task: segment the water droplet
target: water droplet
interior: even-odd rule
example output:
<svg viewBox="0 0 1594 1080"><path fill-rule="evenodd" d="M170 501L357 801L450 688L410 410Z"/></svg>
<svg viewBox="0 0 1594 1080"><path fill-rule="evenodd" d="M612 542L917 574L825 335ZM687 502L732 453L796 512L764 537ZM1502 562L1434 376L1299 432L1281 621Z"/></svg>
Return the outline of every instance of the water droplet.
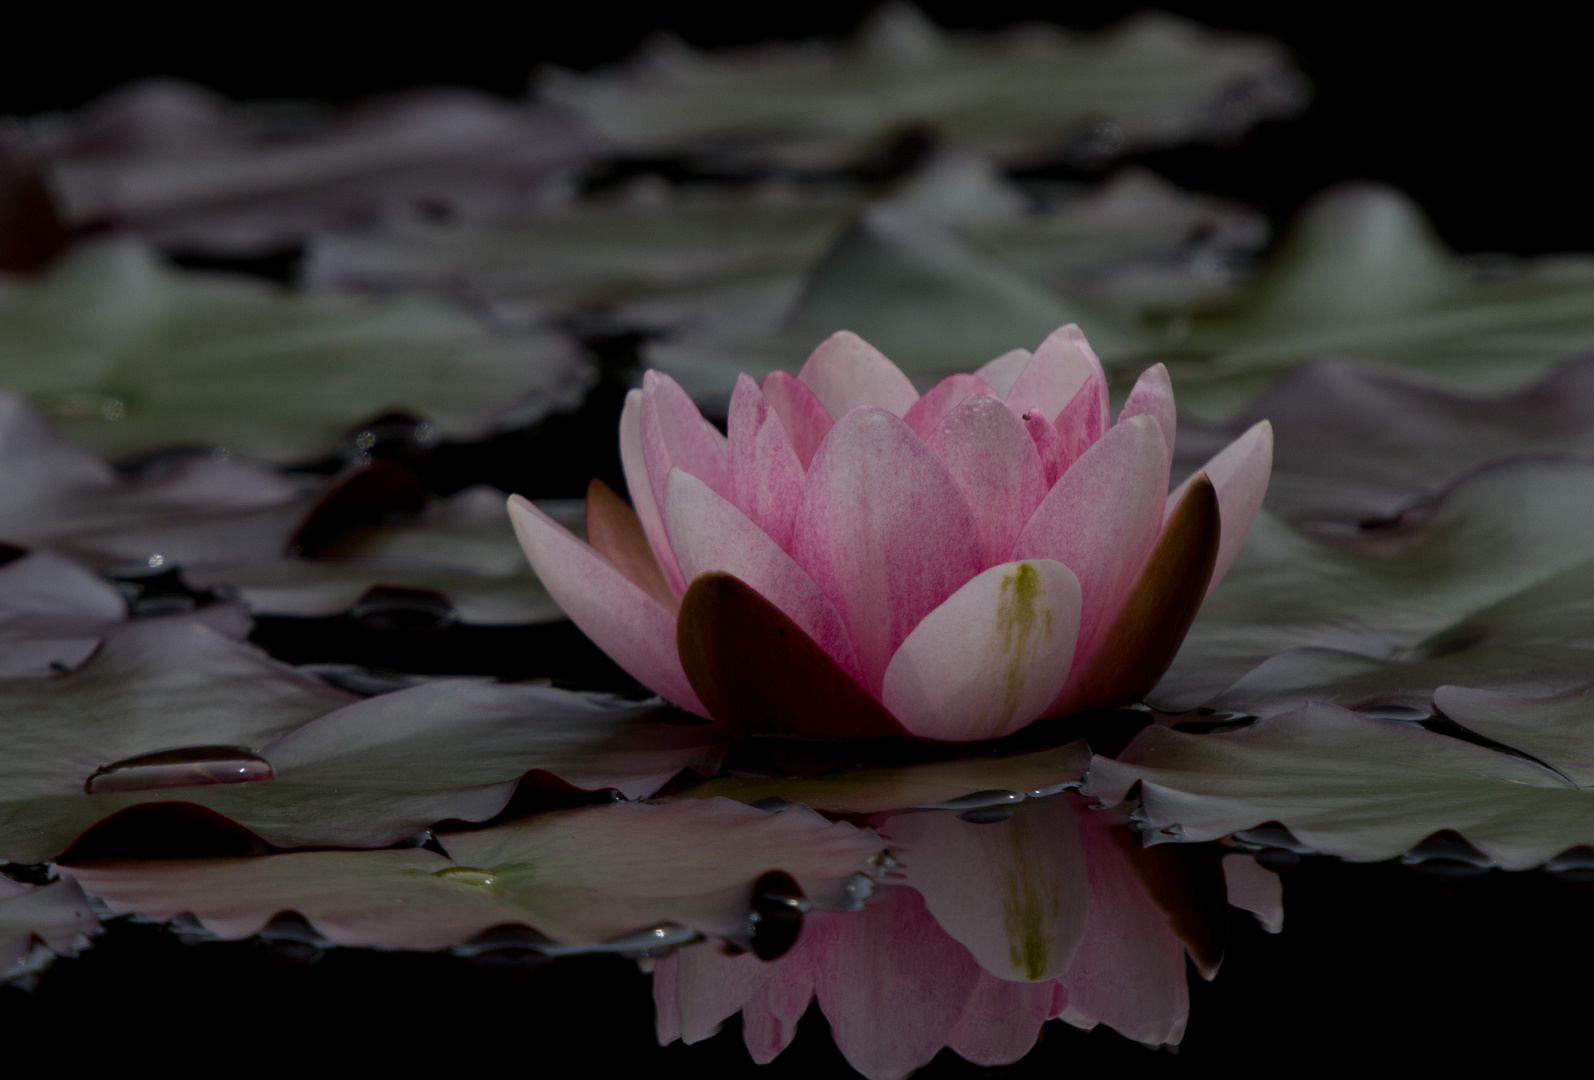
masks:
<svg viewBox="0 0 1594 1080"><path fill-rule="evenodd" d="M867 900L873 896L877 889L875 881L866 875L859 873L849 878L844 888L842 909L848 911L862 910Z"/></svg>
<svg viewBox="0 0 1594 1080"><path fill-rule="evenodd" d="M431 424L425 423L420 423L415 426L413 430L413 438L415 442L422 444L431 442L435 436L435 431Z"/></svg>
<svg viewBox="0 0 1594 1080"><path fill-rule="evenodd" d="M273 961L288 967L302 968L313 965L324 956L328 942L302 917L293 912L283 912L275 917L256 935Z"/></svg>
<svg viewBox="0 0 1594 1080"><path fill-rule="evenodd" d="M497 876L494 872L478 868L454 866L441 869L432 874L436 878L461 884L482 887L493 884Z"/></svg>
<svg viewBox="0 0 1594 1080"><path fill-rule="evenodd" d="M598 948L586 947L581 951L615 952L630 957L663 955L681 946L699 941L703 937L697 930L672 923L662 923L649 929L610 940Z"/></svg>
<svg viewBox="0 0 1594 1080"><path fill-rule="evenodd" d="M1000 789L990 789L976 792L934 804L928 804L915 808L920 809L935 809L960 811L1015 804L1023 801L1026 797L1022 792Z"/></svg>
<svg viewBox="0 0 1594 1080"><path fill-rule="evenodd" d="M1266 869L1275 873L1279 873L1292 868L1300 862L1301 856L1298 852L1283 847L1265 847L1254 853L1255 861Z"/></svg>
<svg viewBox="0 0 1594 1080"><path fill-rule="evenodd" d="M491 976L511 981L522 980L547 968L555 958L546 948L552 943L546 937L524 926L509 924L487 930L452 950L455 954L467 958L473 966Z"/></svg>
<svg viewBox="0 0 1594 1080"><path fill-rule="evenodd" d="M1013 809L1006 807L987 807L969 810L959 814L959 819L966 822L977 824L988 824L1004 822L1013 816Z"/></svg>
<svg viewBox="0 0 1594 1080"><path fill-rule="evenodd" d="M1420 722L1430 719L1433 714L1431 710L1397 705L1385 705L1364 708L1357 710L1361 715L1371 718L1407 722Z"/></svg>
<svg viewBox="0 0 1594 1080"><path fill-rule="evenodd" d="M1049 797L1073 789L1078 789L1083 783L1079 780L1067 781L1028 791L1026 794L1028 798L1036 799Z"/></svg>
<svg viewBox="0 0 1594 1080"><path fill-rule="evenodd" d="M399 588L379 585L371 588L350 608L349 615L368 628L380 631L414 632L441 631L455 624L459 618L457 612L446 596L431 590Z"/></svg>
<svg viewBox="0 0 1594 1080"><path fill-rule="evenodd" d="M247 749L224 746L201 746L168 750L126 759L103 767L90 777L85 785L86 793L93 794L149 790L271 780L275 776L270 764Z"/></svg>
<svg viewBox="0 0 1594 1080"><path fill-rule="evenodd" d="M159 553L155 553L150 555L147 560L148 567L153 568L159 568L165 565L165 559L163 555Z"/></svg>
<svg viewBox="0 0 1594 1080"><path fill-rule="evenodd" d="M778 796L768 796L754 801L748 805L754 808L774 812L782 810L790 806L790 801Z"/></svg>
<svg viewBox="0 0 1594 1080"><path fill-rule="evenodd" d="M747 933L751 940L751 950L760 960L773 960L785 954L797 940L810 905L798 883L784 871L771 871L762 875L755 884L747 924Z"/></svg>

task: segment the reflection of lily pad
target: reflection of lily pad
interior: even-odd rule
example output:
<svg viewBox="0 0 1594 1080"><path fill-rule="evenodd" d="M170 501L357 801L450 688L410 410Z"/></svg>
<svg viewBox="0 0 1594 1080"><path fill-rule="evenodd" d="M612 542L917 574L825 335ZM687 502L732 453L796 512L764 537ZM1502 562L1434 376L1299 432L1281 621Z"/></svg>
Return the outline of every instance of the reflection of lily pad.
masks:
<svg viewBox="0 0 1594 1080"><path fill-rule="evenodd" d="M1594 347L1594 262L1582 257L1546 258L1521 265L1468 270L1440 242L1415 205L1398 192L1369 184L1332 190L1306 211L1261 279L1232 311L1198 321L1172 356L1189 360L1169 363L1182 410L1208 421L1229 417L1293 365L1324 354L1336 354L1414 370L1456 388L1488 392L1521 388L1567 357Z"/></svg>
<svg viewBox="0 0 1594 1080"><path fill-rule="evenodd" d="M659 39L628 65L590 75L556 72L542 82L542 96L574 109L616 146L633 153L695 152L739 160L824 168L844 164L905 127L926 126L955 145L1015 161L1036 161L1071 155L1098 161L1132 147L1172 145L1193 139L1232 136L1264 117L1292 112L1303 102L1302 84L1280 47L1261 38L1217 34L1165 15L1143 16L1104 33L1076 36L1049 26L1021 26L1001 36L946 34L905 3L881 9L848 46L774 45L717 54L700 53L674 38Z"/></svg>
<svg viewBox="0 0 1594 1080"><path fill-rule="evenodd" d="M452 859L422 848L360 852L313 852L234 859L105 862L69 867L66 872L113 910L166 921L189 911L209 930L224 938L250 937L281 911L298 911L318 932L338 944L429 949L459 945L490 928L515 923L527 925L557 942L598 943L668 921L720 937L744 936L755 882L767 871L779 868L792 876L816 907L848 907L852 878L870 872L883 845L872 833L798 809L776 815L716 800L663 806L624 803L545 813L481 831L446 834L442 839Z"/></svg>
<svg viewBox="0 0 1594 1080"><path fill-rule="evenodd" d="M1407 526L1329 541L1306 536L1264 513L1258 520L1232 570L1201 611L1168 673L1148 700L1175 713L1203 705L1270 715L1316 699L1357 707L1378 704L1427 705L1435 688L1448 683L1545 693L1588 680L1590 627L1594 622L1594 575L1589 562L1594 546L1594 466L1564 462L1521 462L1483 471L1453 488L1427 518Z"/></svg>
<svg viewBox="0 0 1594 1080"><path fill-rule="evenodd" d="M1180 423L1176 466L1191 472L1257 421L1269 419L1274 431L1273 469L1265 506L1292 521L1349 526L1367 520L1387 519L1486 464L1523 455L1565 455L1594 460L1594 360L1569 361L1543 382L1508 397L1484 398L1456 393L1397 373L1372 370L1340 361L1314 362L1293 371L1234 419L1216 430Z"/></svg>
<svg viewBox="0 0 1594 1080"><path fill-rule="evenodd" d="M497 424L522 423L578 402L590 381L591 365L563 338L541 332L493 333L472 315L448 303L416 296L383 302L284 294L263 284L184 273L159 267L145 250L123 242L79 247L38 279L0 281L0 383L54 415L70 434L101 453L116 456L172 444L201 443L268 460L289 461L324 454L351 425L373 414L404 407L429 419L432 436L477 436Z"/></svg>
<svg viewBox="0 0 1594 1080"><path fill-rule="evenodd" d="M724 775L682 792L681 798L727 797L744 803L777 797L831 812L864 814L900 808L942 804L978 792L1043 793L1080 780L1090 755L1084 743L1077 741L1055 749L1029 754L1000 757L964 758L894 767L869 767L803 777L779 777Z"/></svg>
<svg viewBox="0 0 1594 1080"><path fill-rule="evenodd" d="M73 956L88 943L89 936L99 933L100 924L89 902L75 882L63 880L36 888L18 884L0 875L0 986L13 985L31 986L40 971L59 957Z"/></svg>
<svg viewBox="0 0 1594 1080"><path fill-rule="evenodd" d="M441 680L361 701L191 621L136 622L113 635L79 670L53 678L0 683L7 702L0 715L7 752L0 767L0 858L37 863L60 853L85 829L119 811L138 804L183 803L209 808L279 847L319 844L384 847L444 819L486 820L502 810L527 772L541 771L554 782L584 790L614 788L633 798L649 794L686 768L712 772L724 748L720 735L708 724L671 724L654 708L613 703L542 686L503 685L486 680ZM224 783L205 762L178 761L176 751L208 748L217 768L242 751L276 777L261 780L258 766ZM85 793L89 780L164 751L167 757L142 768L132 781L147 789Z"/></svg>
<svg viewBox="0 0 1594 1080"><path fill-rule="evenodd" d="M1326 705L1315 705L1222 734L1194 735L1155 725L1144 730L1117 759L1096 758L1085 790L1110 804L1122 800L1137 781L1140 785L1140 816L1151 826L1188 841L1210 840L1276 820L1310 848L1356 860L1386 859L1401 854L1439 830L1454 830L1505 868L1532 867L1575 845L1594 843L1594 799L1550 771L1524 759L1430 732L1415 724L1371 718Z"/></svg>

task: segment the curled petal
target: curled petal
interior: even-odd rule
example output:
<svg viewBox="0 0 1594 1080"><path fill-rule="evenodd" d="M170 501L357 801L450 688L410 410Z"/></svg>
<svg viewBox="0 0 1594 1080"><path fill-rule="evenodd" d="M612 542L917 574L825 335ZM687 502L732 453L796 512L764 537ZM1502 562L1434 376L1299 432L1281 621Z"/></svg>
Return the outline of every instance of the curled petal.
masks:
<svg viewBox="0 0 1594 1080"><path fill-rule="evenodd" d="M804 468L794 450L783 424L751 376L740 375L730 405L728 420L729 499L779 546L787 547L804 480ZM695 575L685 571L688 580Z"/></svg>
<svg viewBox="0 0 1594 1080"><path fill-rule="evenodd" d="M840 610L856 647L869 692L877 694L887 665L901 643L930 612L983 568L983 550L973 513L944 464L904 422L881 408L859 408L845 415L820 448L809 471L793 537L792 554Z"/></svg>
<svg viewBox="0 0 1594 1080"><path fill-rule="evenodd" d="M1150 691L1170 665L1205 596L1220 543L1219 505L1212 484L1200 473L1183 490L1183 497L1167 520L1128 597L1115 616L1100 646L1089 658L1084 658L1052 713L1058 715L1138 701Z"/></svg>
<svg viewBox="0 0 1594 1080"><path fill-rule="evenodd" d="M1006 397L1033 355L1028 349L1013 349L988 362L976 371L975 375L991 386L999 396Z"/></svg>
<svg viewBox="0 0 1594 1080"><path fill-rule="evenodd" d="M834 424L833 419L811 389L787 372L775 371L766 376L762 385L762 392L781 421L804 470L808 468L817 449Z"/></svg>
<svg viewBox="0 0 1594 1080"><path fill-rule="evenodd" d="M1261 507L1270 479L1273 448L1273 435L1270 423L1264 420L1255 424L1211 459L1201 470L1210 480L1215 490L1222 523L1222 535L1207 592L1215 588L1235 559ZM1169 495L1166 503L1167 513L1171 516L1194 476Z"/></svg>
<svg viewBox="0 0 1594 1080"><path fill-rule="evenodd" d="M678 607L678 597L670 588L648 542L637 513L602 481L595 478L589 484L586 504L585 525L589 544L612 564L626 579L672 611Z"/></svg>
<svg viewBox="0 0 1594 1080"><path fill-rule="evenodd" d="M1128 396L1119 417L1119 422L1137 415L1149 415L1156 421L1164 436L1171 465L1176 431L1176 413L1172 385L1165 366L1159 362L1143 372Z"/></svg>
<svg viewBox="0 0 1594 1080"><path fill-rule="evenodd" d="M984 394L1000 397L979 376L963 373L950 376L940 382L913 404L904 417L905 422L926 442L930 440L937 426L946 415L967 399Z"/></svg>
<svg viewBox="0 0 1594 1080"><path fill-rule="evenodd" d="M690 581L706 573L724 572L740 580L791 619L855 681L861 677L854 649L840 614L814 581L785 551L734 506L697 478L678 469L671 471L666 504L667 519L683 575Z"/></svg>
<svg viewBox="0 0 1594 1080"><path fill-rule="evenodd" d="M540 580L569 617L593 642L643 685L680 706L700 715L708 715L687 679L675 649L675 614L628 579L601 555L519 495L509 499L509 513L519 541Z"/></svg>
<svg viewBox="0 0 1594 1080"><path fill-rule="evenodd" d="M998 565L976 576L931 613L909 635L893 657L884 677L882 698L887 708L916 736L928 739L960 741L1001 737L1039 718L1064 687L1076 644L1080 604L1079 585L1073 573L1060 563L1044 559Z"/></svg>
<svg viewBox="0 0 1594 1080"><path fill-rule="evenodd" d="M620 421L620 453L628 490L641 527L667 584L677 598L685 587L668 539L660 503L656 501L643 446L642 429L642 391L634 389L627 393Z"/></svg>
<svg viewBox="0 0 1594 1080"><path fill-rule="evenodd" d="M984 547L984 566L1006 561L1019 532L1048 491L1045 469L1039 454L1022 421L995 396L983 395L965 400L949 412L935 428L928 441L931 450L942 460L972 510Z"/></svg>
<svg viewBox="0 0 1594 1080"><path fill-rule="evenodd" d="M818 346L810 356L797 377L812 390L834 420L839 420L852 409L862 406L877 406L900 418L905 415L919 397L906 375L878 350L850 331L839 331Z"/></svg>
<svg viewBox="0 0 1594 1080"><path fill-rule="evenodd" d="M1162 523L1168 472L1164 440L1154 420L1142 415L1115 426L1063 474L1022 531L1011 555L1015 559L1054 559L1069 567L1079 580L1082 596L1080 637L1074 664L1076 672L1085 670L1126 599L1135 578L1154 544Z"/></svg>
<svg viewBox="0 0 1594 1080"><path fill-rule="evenodd" d="M1050 417L1058 417L1086 384L1101 371L1100 364L1077 325L1070 324L1053 332L1035 352L1006 395L1007 404L1015 413L1022 414L1036 407Z"/></svg>

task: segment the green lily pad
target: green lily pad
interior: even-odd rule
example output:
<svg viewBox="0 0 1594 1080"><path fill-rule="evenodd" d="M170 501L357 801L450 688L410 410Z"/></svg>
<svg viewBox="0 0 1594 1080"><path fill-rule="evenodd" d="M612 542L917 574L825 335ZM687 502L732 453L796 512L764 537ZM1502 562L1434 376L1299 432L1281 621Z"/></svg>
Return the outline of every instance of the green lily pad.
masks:
<svg viewBox="0 0 1594 1080"><path fill-rule="evenodd" d="M1147 700L1159 708L1178 713L1201 706L1258 714L1276 714L1317 699L1354 707L1387 704L1425 705L1438 685L1462 683L1541 694L1587 681L1594 591L1594 466L1574 462L1526 461L1489 468L1458 484L1426 515L1403 526L1330 539L1312 537L1265 513L1259 517L1234 568L1204 605L1168 673Z"/></svg>
<svg viewBox="0 0 1594 1080"><path fill-rule="evenodd" d="M1138 816L1164 838L1203 842L1276 820L1311 849L1358 861L1387 859L1404 853L1435 832L1452 829L1505 869L1529 869L1574 846L1594 843L1594 797L1548 769L1518 757L1431 732L1416 724L1367 717L1328 705L1315 705L1221 734L1194 735L1155 725L1142 731L1116 760L1098 757L1093 761L1085 790L1110 805L1122 801L1137 782L1141 785Z"/></svg>
<svg viewBox="0 0 1594 1080"><path fill-rule="evenodd" d="M1533 697L1447 685L1435 693L1435 703L1445 716L1474 732L1528 754L1548 764L1581 787L1594 789L1594 688L1586 686L1551 696Z"/></svg>
<svg viewBox="0 0 1594 1080"><path fill-rule="evenodd" d="M270 461L292 462L323 455L360 419L401 408L427 417L434 437L476 437L502 425L521 424L578 402L592 381L593 367L567 339L545 332L496 333L458 306L423 296L383 300L286 294L262 283L171 270L129 241L79 246L38 278L0 280L0 387L21 393L60 422L70 436L102 454L114 457L176 444L203 444Z"/></svg>
<svg viewBox="0 0 1594 1080"><path fill-rule="evenodd" d="M127 606L121 594L112 585L72 561L51 552L35 552L0 565L0 679L48 675L80 664L97 648L103 637L127 620Z"/></svg>
<svg viewBox="0 0 1594 1080"><path fill-rule="evenodd" d="M848 164L906 127L926 126L948 143L1020 164L1070 157L1099 161L1126 150L1236 135L1262 118L1291 113L1304 104L1304 84L1280 48L1266 39L1216 33L1165 15L1142 15L1106 32L1076 36L1050 26L1021 26L999 35L947 34L908 4L892 4L872 15L853 42L839 48L811 43L702 54L675 38L657 39L630 63L591 75L554 71L541 82L541 97L573 109L616 147L632 154L693 153L723 160L825 169Z"/></svg>
<svg viewBox="0 0 1594 1080"><path fill-rule="evenodd" d="M667 805L622 803L545 813L481 831L445 834L441 839L450 857L425 849L294 853L237 859L110 861L62 868L111 910L164 921L189 912L220 938L250 937L281 911L297 911L326 939L345 945L434 950L462 944L487 930L507 924L527 925L556 943L598 944L668 922L722 938L744 936L755 883L767 871L783 870L794 878L814 906L842 910L854 902L856 875L874 875L883 843L870 832L798 808L774 815L722 799Z"/></svg>
<svg viewBox="0 0 1594 1080"><path fill-rule="evenodd" d="M890 767L867 767L801 777L722 775L672 797L683 799L722 797L748 803L776 797L834 813L869 814L895 809L943 804L979 792L997 792L1014 796L1013 801L1030 793L1040 794L1079 782L1089 761L1089 750L1082 740L1036 753L996 757L963 758Z"/></svg>

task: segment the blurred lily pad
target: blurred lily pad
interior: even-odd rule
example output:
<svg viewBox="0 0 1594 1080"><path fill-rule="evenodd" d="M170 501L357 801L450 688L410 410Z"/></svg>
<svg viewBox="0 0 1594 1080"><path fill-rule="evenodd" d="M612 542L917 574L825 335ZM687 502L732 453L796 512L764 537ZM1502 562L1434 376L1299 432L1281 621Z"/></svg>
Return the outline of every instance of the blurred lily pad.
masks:
<svg viewBox="0 0 1594 1080"><path fill-rule="evenodd" d="M22 555L0 566L0 679L47 675L79 665L97 648L103 637L121 624L128 616L126 601L113 585L72 561L50 551Z"/></svg>
<svg viewBox="0 0 1594 1080"><path fill-rule="evenodd" d="M1261 119L1296 112L1305 102L1305 85L1280 46L1266 39L1212 32L1166 15L1142 15L1106 32L1077 35L1050 25L1025 25L997 35L946 34L907 3L880 7L846 46L804 43L704 54L669 36L656 39L628 64L586 75L556 70L543 76L541 97L573 109L615 147L631 154L691 154L729 163L829 169L854 163L906 128L928 128L935 138L1015 164L1063 159L1096 162L1135 149L1236 135Z"/></svg>
<svg viewBox="0 0 1594 1080"><path fill-rule="evenodd" d="M1446 249L1414 203L1397 191L1369 183L1331 189L1306 209L1257 283L1228 309L1177 327L1188 335L1166 355L1182 412L1211 422L1232 416L1287 370L1308 359L1332 354L1411 370L1454 388L1479 392L1513 391L1534 381L1560 361L1594 347L1594 260L1586 256L1464 262Z"/></svg>
<svg viewBox="0 0 1594 1080"><path fill-rule="evenodd" d="M1314 705L1221 734L1195 735L1156 725L1144 729L1117 759L1094 758L1085 791L1112 805L1122 801L1137 782L1141 785L1138 817L1165 839L1207 841L1276 821L1309 848L1359 861L1385 859L1407 852L1436 831L1454 830L1502 867L1518 870L1535 866L1570 848L1594 842L1594 798L1549 769L1522 758L1429 731L1416 724L1368 717L1328 705Z"/></svg>
<svg viewBox="0 0 1594 1080"><path fill-rule="evenodd" d="M1264 513L1259 518L1230 574L1204 605L1170 670L1148 700L1172 713L1202 706L1269 716L1315 700L1357 708L1376 705L1428 706L1438 685L1469 684L1541 695L1587 681L1594 616L1594 466L1575 462L1525 461L1486 469L1459 483L1427 511L1400 525L1329 539L1309 536Z"/></svg>
<svg viewBox="0 0 1594 1080"><path fill-rule="evenodd" d="M112 458L179 444L201 444L268 461L293 462L326 454L349 428L371 415L403 408L427 417L431 437L475 437L501 426L522 424L579 402L594 377L591 363L564 337L541 331L496 332L457 305L416 295L383 301L285 294L265 284L164 268L143 248L129 242L108 242L75 248L40 277L0 280L0 388L18 391L59 422L71 437Z"/></svg>
<svg viewBox="0 0 1594 1080"><path fill-rule="evenodd" d="M597 944L636 935L636 951L647 951L648 936L635 933L667 923L721 937L745 937L755 884L768 870L789 873L815 907L835 909L850 906L853 878L873 874L883 843L870 832L799 809L774 815L722 799L669 805L623 803L546 813L479 831L445 834L448 857L423 848L358 852L308 852L235 859L112 861L72 866L64 870L113 911L166 921L187 912L220 938L243 938L257 933L279 912L295 911L335 944L433 950L463 944L485 931L512 923L528 926L556 943Z"/></svg>

